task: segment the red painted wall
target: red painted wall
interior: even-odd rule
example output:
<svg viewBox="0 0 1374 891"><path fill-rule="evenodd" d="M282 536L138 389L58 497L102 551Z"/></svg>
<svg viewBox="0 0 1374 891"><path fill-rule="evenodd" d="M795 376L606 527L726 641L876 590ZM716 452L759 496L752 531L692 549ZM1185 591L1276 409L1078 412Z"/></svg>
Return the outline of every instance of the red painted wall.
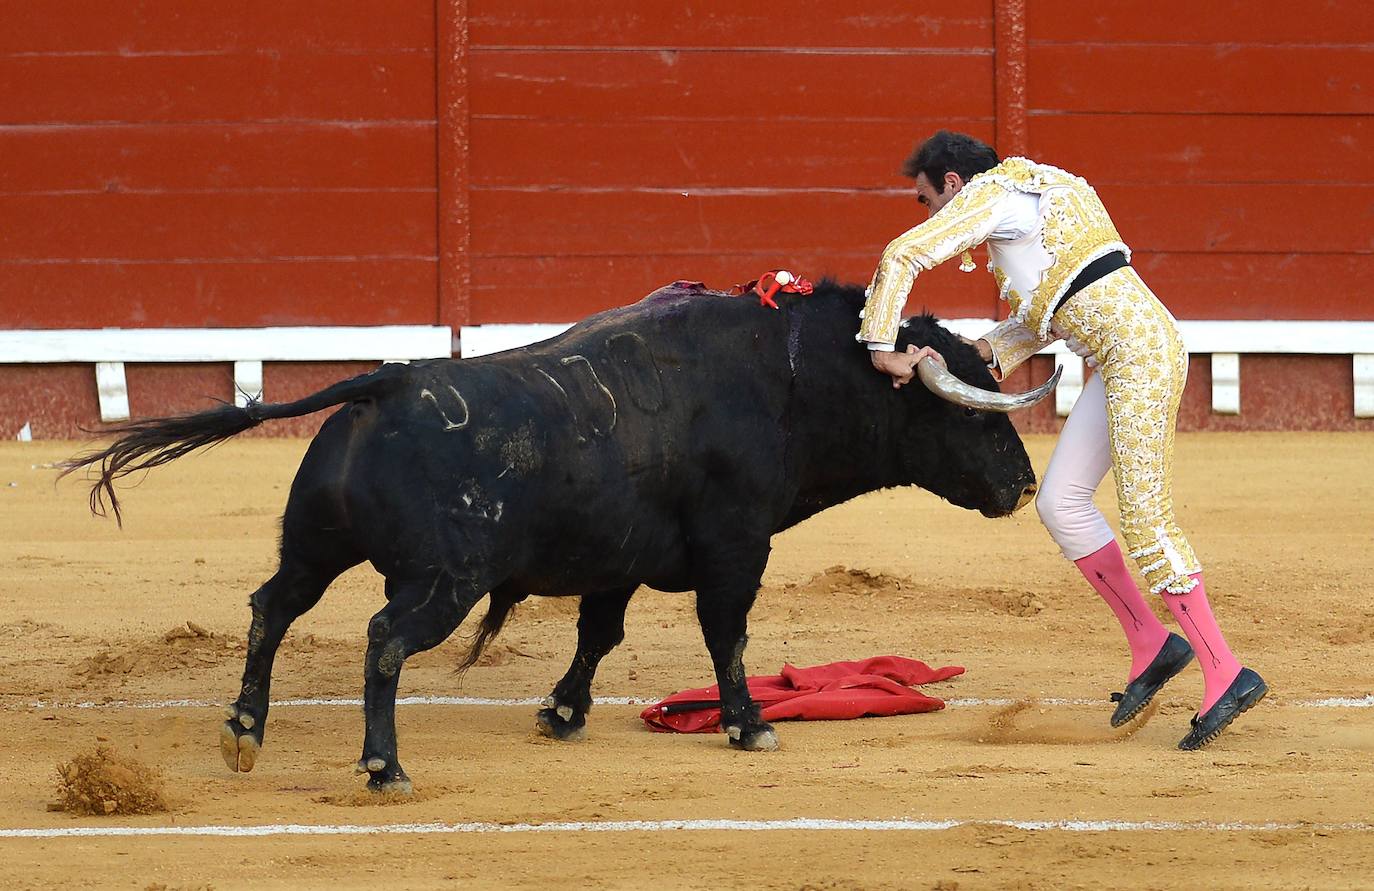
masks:
<svg viewBox="0 0 1374 891"><path fill-rule="evenodd" d="M1130 0L1087 7L1071 0L984 0L952 5L908 0L705 3L610 0L588 7L559 0L249 0L226 7L173 0L0 0L0 327L24 328L571 321L681 277L727 286L775 266L863 281L887 240L924 217L897 171L914 143L939 126L957 128L1085 175L1099 187L1146 278L1180 318L1374 319L1374 122L1374 6L1340 2L1303 15L1285 0ZM1244 359L1240 419L1210 416L1195 367L1183 427L1368 427L1349 416L1349 358ZM19 369L0 362L0 436L34 418L38 436L65 436L94 425L94 374L62 367ZM232 395L227 368L129 370L134 412L167 413ZM992 316L998 311L990 278L942 268L922 278L909 307L952 316ZM1322 412L1285 413L1287 371L1312 370ZM270 399L340 369L269 366ZM1054 428L1047 409L1022 419L1028 429Z"/></svg>
<svg viewBox="0 0 1374 891"><path fill-rule="evenodd" d="M914 143L935 121L993 138L993 0L949 5L883 0L858 5L811 0L786 4L700 4L684 15L681 3L616 0L598 5L594 18L578 5L549 0L473 0L471 10L472 321L567 321L683 277L726 287L777 266L865 281L886 241L916 221L918 208L897 172ZM991 316L994 296L942 268L916 297L952 315ZM539 298L512 298L512 281Z"/></svg>
<svg viewBox="0 0 1374 891"><path fill-rule="evenodd" d="M114 3L95 0L0 0L0 325L10 328L430 323L435 315L435 117L434 4L428 0L247 0L229 5L160 0Z"/></svg>
<svg viewBox="0 0 1374 891"><path fill-rule="evenodd" d="M1137 251L1140 270L1179 318L1374 319L1374 297L1363 283L1374 273L1374 8L1360 3L1297 3L1286 0L1125 0L1086 8L1073 0L1037 0L1027 3L1029 138L1032 153L1084 175L1097 186L1127 242Z"/></svg>

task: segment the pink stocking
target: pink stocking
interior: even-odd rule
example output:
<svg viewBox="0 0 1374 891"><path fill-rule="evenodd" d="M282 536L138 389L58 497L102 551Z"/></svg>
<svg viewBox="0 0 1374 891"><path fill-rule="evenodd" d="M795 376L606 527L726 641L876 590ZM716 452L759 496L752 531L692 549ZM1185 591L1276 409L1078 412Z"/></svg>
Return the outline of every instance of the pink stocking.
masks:
<svg viewBox="0 0 1374 891"><path fill-rule="evenodd" d="M1145 670L1163 646L1169 633L1155 616L1145 600L1126 566L1118 543L1114 539L1106 545L1089 555L1074 561L1089 583L1109 605L1118 619L1130 645L1132 662L1128 681L1133 680Z"/></svg>
<svg viewBox="0 0 1374 891"><path fill-rule="evenodd" d="M1201 572L1190 575L1197 583L1193 590L1184 594L1162 593L1165 602L1191 644L1204 676L1204 698L1198 714L1205 714L1225 692L1239 673L1242 667L1231 652L1216 622L1207 599Z"/></svg>

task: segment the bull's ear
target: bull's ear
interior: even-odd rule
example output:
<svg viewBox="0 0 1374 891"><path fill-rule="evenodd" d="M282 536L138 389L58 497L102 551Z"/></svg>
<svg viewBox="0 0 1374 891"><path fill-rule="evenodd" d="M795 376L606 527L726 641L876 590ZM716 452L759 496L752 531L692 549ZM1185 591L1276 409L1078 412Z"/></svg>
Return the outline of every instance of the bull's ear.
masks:
<svg viewBox="0 0 1374 891"><path fill-rule="evenodd" d="M904 320L900 325L894 346L897 352L905 352L910 345L918 348L931 345L930 341L929 332L926 326L918 324L920 317L912 317Z"/></svg>

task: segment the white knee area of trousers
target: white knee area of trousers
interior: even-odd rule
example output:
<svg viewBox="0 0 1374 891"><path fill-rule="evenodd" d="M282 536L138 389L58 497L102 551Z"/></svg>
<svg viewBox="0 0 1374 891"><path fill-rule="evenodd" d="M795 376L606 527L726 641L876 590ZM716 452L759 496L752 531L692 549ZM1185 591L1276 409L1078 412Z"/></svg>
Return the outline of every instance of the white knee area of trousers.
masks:
<svg viewBox="0 0 1374 891"><path fill-rule="evenodd" d="M1094 494L1111 466L1105 391L1099 375L1093 375L1085 386L1065 424L1039 488L1036 499L1037 514L1067 559L1075 561L1096 552L1113 540L1114 535L1104 516L1093 502Z"/></svg>
<svg viewBox="0 0 1374 891"><path fill-rule="evenodd" d="M1094 553L1112 541L1114 534L1101 511L1093 503L1094 490L1068 482L1061 486L1051 485L1052 479L1048 477L1036 495L1036 508L1042 522L1067 559L1075 561Z"/></svg>

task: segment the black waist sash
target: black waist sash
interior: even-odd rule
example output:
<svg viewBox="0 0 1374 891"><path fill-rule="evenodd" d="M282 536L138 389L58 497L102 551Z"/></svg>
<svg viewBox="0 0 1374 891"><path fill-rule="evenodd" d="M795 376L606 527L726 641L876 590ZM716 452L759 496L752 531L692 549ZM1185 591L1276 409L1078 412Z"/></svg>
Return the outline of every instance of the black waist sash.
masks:
<svg viewBox="0 0 1374 891"><path fill-rule="evenodd" d="M1114 271L1130 265L1125 253L1118 251L1114 251L1091 262L1080 271L1071 282L1066 292L1056 304L1052 313L1057 311L1072 297L1080 291Z"/></svg>

